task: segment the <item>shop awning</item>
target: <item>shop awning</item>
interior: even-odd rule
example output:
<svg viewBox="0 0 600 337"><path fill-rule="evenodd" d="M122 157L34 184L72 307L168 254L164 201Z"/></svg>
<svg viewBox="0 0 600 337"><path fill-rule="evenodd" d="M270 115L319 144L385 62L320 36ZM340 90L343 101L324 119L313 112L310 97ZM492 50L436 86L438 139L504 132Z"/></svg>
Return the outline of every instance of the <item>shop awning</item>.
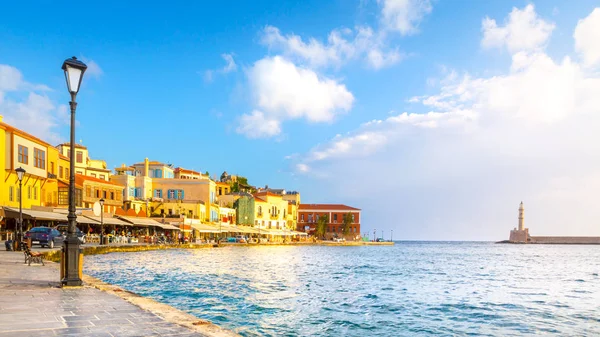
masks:
<svg viewBox="0 0 600 337"><path fill-rule="evenodd" d="M44 211L35 210L27 209L22 209L23 218L26 219L44 220L57 221L62 221L67 222L67 214ZM15 209L10 207L4 207L5 216L8 218L12 218L19 219L19 209Z"/></svg>
<svg viewBox="0 0 600 337"><path fill-rule="evenodd" d="M154 226L161 227L162 224L156 221L149 218L128 216L116 215L115 216L115 217L127 223L129 224L127 225L132 225L144 227Z"/></svg>
<svg viewBox="0 0 600 337"><path fill-rule="evenodd" d="M191 227L195 230L199 231L201 233L218 233L220 232L218 228L205 224L191 224Z"/></svg>
<svg viewBox="0 0 600 337"><path fill-rule="evenodd" d="M179 230L181 229L177 227L169 224L164 224L159 222L155 222L155 224L150 225L153 226L159 227L163 229L174 230Z"/></svg>
<svg viewBox="0 0 600 337"><path fill-rule="evenodd" d="M79 222L84 222L79 220L79 219L84 218L85 218L89 219L91 224L101 224L101 219L105 225L128 226L131 226L132 224L113 217L109 217L105 216L102 220L100 216L93 216L85 215L83 216L78 216L78 223Z"/></svg>

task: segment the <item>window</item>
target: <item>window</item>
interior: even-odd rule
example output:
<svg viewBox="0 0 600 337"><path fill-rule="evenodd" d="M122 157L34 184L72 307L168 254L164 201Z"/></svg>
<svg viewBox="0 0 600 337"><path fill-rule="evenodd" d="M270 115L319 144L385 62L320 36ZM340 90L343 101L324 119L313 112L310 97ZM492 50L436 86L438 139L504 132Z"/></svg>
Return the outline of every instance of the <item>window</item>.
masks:
<svg viewBox="0 0 600 337"><path fill-rule="evenodd" d="M106 199L107 199L107 191L103 191L103 198Z"/></svg>
<svg viewBox="0 0 600 337"><path fill-rule="evenodd" d="M76 151L76 163L83 163L83 152L81 151Z"/></svg>
<svg viewBox="0 0 600 337"><path fill-rule="evenodd" d="M169 190L168 191L168 199L176 199L176 195L175 197L176 191L171 189Z"/></svg>
<svg viewBox="0 0 600 337"><path fill-rule="evenodd" d="M34 165L36 168L45 169L46 167L45 162L46 164L45 157L45 151L35 148L34 149Z"/></svg>
<svg viewBox="0 0 600 337"><path fill-rule="evenodd" d="M28 190L27 198L30 199L32 198L32 187L30 186L28 186L27 192Z"/></svg>
<svg viewBox="0 0 600 337"><path fill-rule="evenodd" d="M96 198L100 198L100 191L101 190L97 189L96 188L95 193Z"/></svg>
<svg viewBox="0 0 600 337"><path fill-rule="evenodd" d="M105 175L99 175L99 178L103 180L105 180Z"/></svg>
<svg viewBox="0 0 600 337"><path fill-rule="evenodd" d="M60 188L58 192L58 201L59 205L68 205L69 203L68 192L68 188Z"/></svg>
<svg viewBox="0 0 600 337"><path fill-rule="evenodd" d="M35 185L33 188L33 199L36 200L38 199L37 194L37 188Z"/></svg>
<svg viewBox="0 0 600 337"><path fill-rule="evenodd" d="M173 215L173 210L171 209L168 210L169 215Z"/></svg>
<svg viewBox="0 0 600 337"><path fill-rule="evenodd" d="M71 179L70 178L70 173L68 168L65 168L65 178Z"/></svg>
<svg viewBox="0 0 600 337"><path fill-rule="evenodd" d="M83 175L83 171L76 171L76 174Z"/></svg>
<svg viewBox="0 0 600 337"><path fill-rule="evenodd" d="M162 190L160 189L155 189L154 192L154 197L158 198L162 198L163 197Z"/></svg>
<svg viewBox="0 0 600 337"><path fill-rule="evenodd" d="M16 188L17 192L16 197L17 195L17 200L20 200L21 196L21 188L18 187Z"/></svg>
<svg viewBox="0 0 600 337"><path fill-rule="evenodd" d="M24 146L20 145L18 145L18 161L19 163L28 164L28 148Z"/></svg>
<svg viewBox="0 0 600 337"><path fill-rule="evenodd" d="M355 220L355 216L356 215L352 214L352 221L354 224Z"/></svg>
<svg viewBox="0 0 600 337"><path fill-rule="evenodd" d="M112 190L110 193L110 199L113 200L115 199L115 194Z"/></svg>
<svg viewBox="0 0 600 337"><path fill-rule="evenodd" d="M86 186L86 191L85 195L88 197L92 197L91 187L90 186Z"/></svg>
<svg viewBox="0 0 600 337"><path fill-rule="evenodd" d="M63 179L62 178L64 177L63 172L63 167L61 166L59 166L59 178Z"/></svg>
<svg viewBox="0 0 600 337"><path fill-rule="evenodd" d="M261 215L262 213L262 206L258 206L258 214Z"/></svg>
<svg viewBox="0 0 600 337"><path fill-rule="evenodd" d="M303 223L304 219L304 214L301 214L301 220Z"/></svg>
<svg viewBox="0 0 600 337"><path fill-rule="evenodd" d="M90 176L93 177L97 177L96 173L91 173Z"/></svg>
<svg viewBox="0 0 600 337"><path fill-rule="evenodd" d="M135 189L134 187L130 187L129 190L129 195L130 199L132 197L134 197L135 193Z"/></svg>
<svg viewBox="0 0 600 337"><path fill-rule="evenodd" d="M334 214L333 217L334 222L337 222L338 218L338 214Z"/></svg>
<svg viewBox="0 0 600 337"><path fill-rule="evenodd" d="M50 162L50 173L55 174L55 164L54 162Z"/></svg>
<svg viewBox="0 0 600 337"><path fill-rule="evenodd" d="M14 197L13 195L14 191L13 186L10 186L9 189L9 201L11 201L11 202L15 200L13 199Z"/></svg>
<svg viewBox="0 0 600 337"><path fill-rule="evenodd" d="M184 199L184 190L177 190L177 199L182 200Z"/></svg>
<svg viewBox="0 0 600 337"><path fill-rule="evenodd" d="M67 155L66 156L70 158L70 153L71 155L70 149L67 149Z"/></svg>
<svg viewBox="0 0 600 337"><path fill-rule="evenodd" d="M309 223L313 221L313 215L312 214L308 214L308 221Z"/></svg>

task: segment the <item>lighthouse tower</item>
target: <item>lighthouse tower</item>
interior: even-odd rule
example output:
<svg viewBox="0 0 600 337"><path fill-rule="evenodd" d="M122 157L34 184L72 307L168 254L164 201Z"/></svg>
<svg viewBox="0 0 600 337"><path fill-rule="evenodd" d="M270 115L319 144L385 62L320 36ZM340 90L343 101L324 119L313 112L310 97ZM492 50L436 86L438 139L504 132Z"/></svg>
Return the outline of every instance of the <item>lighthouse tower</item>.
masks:
<svg viewBox="0 0 600 337"><path fill-rule="evenodd" d="M522 200L519 207L519 214L518 221L519 219L518 225L518 229L519 231L523 231L524 229L524 206Z"/></svg>

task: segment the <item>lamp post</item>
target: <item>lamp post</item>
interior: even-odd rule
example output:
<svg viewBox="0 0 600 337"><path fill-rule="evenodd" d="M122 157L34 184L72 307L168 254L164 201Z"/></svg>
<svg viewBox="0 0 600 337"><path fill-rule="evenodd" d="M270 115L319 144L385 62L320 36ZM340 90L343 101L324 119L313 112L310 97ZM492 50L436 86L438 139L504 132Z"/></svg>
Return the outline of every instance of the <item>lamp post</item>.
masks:
<svg viewBox="0 0 600 337"><path fill-rule="evenodd" d="M102 197L99 201L99 203L101 207L101 221L100 240L100 245L102 245L104 241L103 239L104 233L103 212L104 214L104 203L105 201Z"/></svg>
<svg viewBox="0 0 600 337"><path fill-rule="evenodd" d="M61 282L63 286L81 286L82 282L80 274L80 242L76 235L76 223L75 176L75 117L77 104L76 101L76 96L79 90L82 79L87 67L83 62L80 61L75 57L65 60L62 66L67 84L67 88L70 94L71 98L69 103L71 112L70 139L70 165L69 188L68 224L67 239L63 242L64 272Z"/></svg>
<svg viewBox="0 0 600 337"><path fill-rule="evenodd" d="M22 193L23 195L22 186L22 181L23 177L26 172L22 167L20 167L15 170L16 171L19 182L19 224L17 234L17 243L18 250L22 250L21 243L22 245L23 235L22 224L23 220L22 215Z"/></svg>
<svg viewBox="0 0 600 337"><path fill-rule="evenodd" d="M393 230L391 230L390 241L393 242Z"/></svg>
<svg viewBox="0 0 600 337"><path fill-rule="evenodd" d="M373 232L374 232L374 236L373 240L375 243L376 239L376 229L374 229Z"/></svg>

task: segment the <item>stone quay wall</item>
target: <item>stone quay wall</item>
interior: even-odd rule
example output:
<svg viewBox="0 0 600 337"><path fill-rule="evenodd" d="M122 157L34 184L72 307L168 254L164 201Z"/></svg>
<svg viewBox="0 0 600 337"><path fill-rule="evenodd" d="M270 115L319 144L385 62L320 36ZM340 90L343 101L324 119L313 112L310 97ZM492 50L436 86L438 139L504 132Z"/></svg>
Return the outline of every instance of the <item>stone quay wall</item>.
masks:
<svg viewBox="0 0 600 337"><path fill-rule="evenodd" d="M529 243L534 244L596 244L600 245L600 237L583 237L551 236L530 236Z"/></svg>

